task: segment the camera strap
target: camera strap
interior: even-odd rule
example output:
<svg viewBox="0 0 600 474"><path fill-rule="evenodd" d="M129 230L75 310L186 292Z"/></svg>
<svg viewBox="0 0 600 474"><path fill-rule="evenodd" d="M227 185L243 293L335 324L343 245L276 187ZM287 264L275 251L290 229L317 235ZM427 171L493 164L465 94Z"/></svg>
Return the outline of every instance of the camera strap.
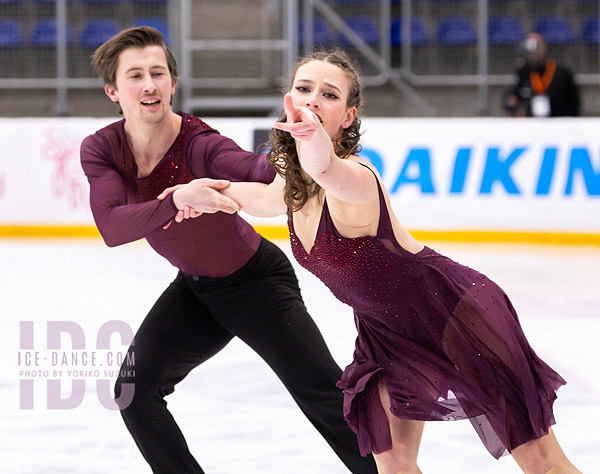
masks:
<svg viewBox="0 0 600 474"><path fill-rule="evenodd" d="M556 61L552 60L548 60L542 77L537 71L530 72L530 81L533 89L536 95L543 95L552 81L555 73L556 67Z"/></svg>

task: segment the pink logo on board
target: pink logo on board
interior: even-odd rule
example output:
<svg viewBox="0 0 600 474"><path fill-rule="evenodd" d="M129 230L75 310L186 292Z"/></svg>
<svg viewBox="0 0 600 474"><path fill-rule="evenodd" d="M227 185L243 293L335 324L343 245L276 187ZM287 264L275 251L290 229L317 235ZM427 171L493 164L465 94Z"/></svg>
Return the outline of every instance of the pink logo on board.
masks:
<svg viewBox="0 0 600 474"><path fill-rule="evenodd" d="M85 208L88 204L87 198L88 194L87 184L79 160L79 154L81 141L73 138L68 138L55 127L51 127L45 131L45 140L40 151L42 157L53 164L53 171L50 180L50 190L52 195L58 198L64 198L71 209L76 209Z"/></svg>

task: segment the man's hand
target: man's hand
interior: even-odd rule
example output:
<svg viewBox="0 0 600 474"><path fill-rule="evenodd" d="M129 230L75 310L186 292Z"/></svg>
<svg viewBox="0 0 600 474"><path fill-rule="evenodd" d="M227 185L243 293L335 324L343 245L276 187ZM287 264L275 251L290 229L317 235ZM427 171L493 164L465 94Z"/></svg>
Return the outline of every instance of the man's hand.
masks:
<svg viewBox="0 0 600 474"><path fill-rule="evenodd" d="M219 190L227 188L230 184L228 180L215 180L208 178L201 178L192 181L186 184L181 184L165 189L157 198L162 200L172 193L174 203L179 211L175 218L175 222L180 222L184 219L193 218L197 217L204 213L215 213L220 211L232 214L240 210L240 205L230 198L221 194ZM163 228L168 228L172 221Z"/></svg>

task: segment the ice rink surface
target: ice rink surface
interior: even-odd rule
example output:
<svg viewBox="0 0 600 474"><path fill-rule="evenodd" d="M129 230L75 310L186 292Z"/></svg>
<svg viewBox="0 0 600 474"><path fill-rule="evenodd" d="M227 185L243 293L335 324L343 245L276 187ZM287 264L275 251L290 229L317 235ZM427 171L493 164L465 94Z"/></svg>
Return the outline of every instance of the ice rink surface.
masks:
<svg viewBox="0 0 600 474"><path fill-rule="evenodd" d="M99 328L109 320L124 321L135 331L153 303L177 272L143 242L110 249L93 240L0 240L0 293L4 307L0 321L0 474L141 474L150 472L117 412L103 407L96 393L96 380L104 377L103 370L118 370L118 366L90 362ZM557 437L570 458L585 474L600 474L600 247L427 243L433 248L460 262L486 273L509 294L533 349L569 382L559 390L555 409ZM238 340L233 340L224 350L190 374L166 400L186 437L191 450L208 474L341 474L347 471L301 413L274 374L259 357ZM497 461L486 452L468 421L426 423L419 461L423 474L508 474L521 472L509 456ZM338 363L344 368L351 360L355 336L351 310L336 300L323 285L294 262L305 301ZM53 364L46 339L48 321L72 321L85 333L85 351L73 351L66 333L60 343L61 354L80 357L76 364ZM54 370L61 370L61 398L70 398L72 378L66 375L67 370L84 371L85 395L78 406L68 409L48 409L48 386ZM33 409L20 409L25 396L21 389L21 379L33 380ZM20 322L33 321L33 349L21 340ZM26 352L48 359L25 366ZM110 345L117 352L126 350L115 334ZM20 371L49 370L48 374L27 377ZM87 376L86 370L99 370L101 377ZM287 242L280 244L291 258ZM82 362L84 352L88 357L87 367Z"/></svg>

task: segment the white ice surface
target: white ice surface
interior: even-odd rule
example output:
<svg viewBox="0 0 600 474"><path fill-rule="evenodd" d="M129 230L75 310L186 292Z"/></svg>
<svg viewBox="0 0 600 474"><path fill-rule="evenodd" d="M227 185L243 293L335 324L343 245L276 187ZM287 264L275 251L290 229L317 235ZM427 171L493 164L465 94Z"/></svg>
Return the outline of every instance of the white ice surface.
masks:
<svg viewBox="0 0 600 474"><path fill-rule="evenodd" d="M142 242L110 249L97 240L27 241L0 240L0 294L3 307L0 328L0 474L141 474L150 472L116 411L103 408L95 394L95 377L85 377L86 391L82 404L72 409L47 409L46 385L51 376L34 378L34 409L20 409L20 371L28 367L19 366L20 321L34 321L34 350L48 357L46 338L47 321L74 321L83 329L86 339L85 353L94 352L98 328L108 320L123 320L135 331L155 300L175 275L175 270ZM600 473L600 249L592 247L553 247L445 244L433 244L437 250L492 277L511 296L533 349L568 381L555 404L555 433L568 455L585 474ZM237 339L212 359L192 372L167 399L192 451L208 474L340 474L347 471L293 403L280 382L260 358ZM424 474L508 474L521 472L509 456L496 461L486 452L468 421L427 423L418 461ZM335 358L343 368L350 360L355 340L351 310L335 300L328 290L295 263L306 304L321 330ZM71 378L61 377L62 398L69 397ZM118 351L126 350L116 338L110 347ZM74 367L48 367L52 369L88 369L79 363ZM70 353L68 339L60 344L63 352ZM290 256L287 242L281 245Z"/></svg>

